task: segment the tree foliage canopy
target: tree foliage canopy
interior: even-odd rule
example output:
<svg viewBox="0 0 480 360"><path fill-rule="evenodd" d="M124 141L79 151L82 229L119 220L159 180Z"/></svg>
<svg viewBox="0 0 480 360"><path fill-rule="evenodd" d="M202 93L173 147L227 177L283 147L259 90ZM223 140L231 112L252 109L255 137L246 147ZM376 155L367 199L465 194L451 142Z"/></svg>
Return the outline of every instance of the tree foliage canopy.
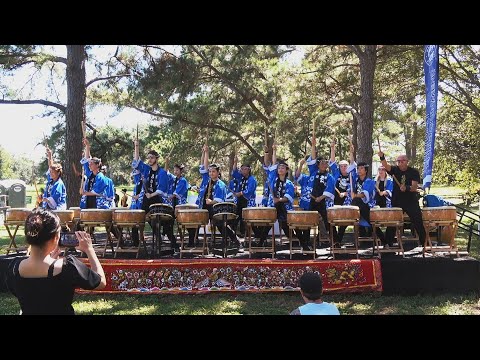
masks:
<svg viewBox="0 0 480 360"><path fill-rule="evenodd" d="M234 151L239 153L239 161L252 164L254 173L260 176L265 140L270 148L274 139L279 146L279 155L292 165L310 153L312 120L316 122L317 151L328 156L332 137L337 139L337 159L348 157L348 143L351 136L358 149L371 148L376 158L378 136L388 158L404 152L412 159L412 164L422 172L425 123L425 94L423 74L423 46L413 45L332 46L248 45L186 45L173 48L155 45L119 46L108 59L97 58L93 47L86 47L88 64L94 76L87 80L87 110L99 104L114 105L118 111L127 107L152 115L151 124L140 127L140 144L144 152L153 147L165 158L169 156L171 165L176 162L187 164L187 176L195 183L202 144L208 139L212 161L220 163L225 171L231 166ZM434 183L459 184L470 188L479 183L479 172L476 160L480 154L478 141L480 109L479 48L468 45L440 46L440 96L434 170ZM111 177L118 183L128 182L135 129L125 129L112 126L90 129L93 154L102 158L109 167ZM0 65L4 75L13 75L19 68L30 65L43 70L47 64L63 62L62 58L47 53L42 47L1 45L0 50ZM62 160L66 149L64 139L65 125L62 121L62 101L53 106L53 98L43 104L60 112L58 125L53 129L49 142ZM365 75L373 78L372 101L373 129L369 138L362 135L365 109ZM0 84L4 100L11 101L16 94ZM370 61L370 76L364 69L368 54Z"/></svg>

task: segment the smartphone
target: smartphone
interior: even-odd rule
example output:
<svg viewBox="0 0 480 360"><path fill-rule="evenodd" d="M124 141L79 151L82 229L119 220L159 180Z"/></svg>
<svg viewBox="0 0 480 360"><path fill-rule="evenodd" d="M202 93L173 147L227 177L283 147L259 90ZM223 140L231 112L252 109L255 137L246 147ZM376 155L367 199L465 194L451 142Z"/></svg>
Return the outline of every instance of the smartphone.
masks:
<svg viewBox="0 0 480 360"><path fill-rule="evenodd" d="M60 234L59 246L73 248L79 245L79 242L76 236L75 232L66 232Z"/></svg>

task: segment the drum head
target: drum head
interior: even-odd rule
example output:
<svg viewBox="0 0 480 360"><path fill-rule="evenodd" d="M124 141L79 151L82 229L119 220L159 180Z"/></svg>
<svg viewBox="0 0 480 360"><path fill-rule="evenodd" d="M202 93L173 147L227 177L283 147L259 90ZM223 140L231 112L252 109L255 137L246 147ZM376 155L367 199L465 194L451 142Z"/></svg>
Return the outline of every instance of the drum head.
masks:
<svg viewBox="0 0 480 360"><path fill-rule="evenodd" d="M213 215L213 219L216 221L233 220L237 219L237 215L233 213L228 213L222 212L224 213L218 213Z"/></svg>
<svg viewBox="0 0 480 360"><path fill-rule="evenodd" d="M161 221L172 221L174 217L168 214L162 213L154 213L156 214L151 214L149 215L153 218L156 218L160 220Z"/></svg>
<svg viewBox="0 0 480 360"><path fill-rule="evenodd" d="M149 207L149 209L156 208L161 208L168 209L173 212L173 207L167 204L161 203L154 203L156 204L151 204Z"/></svg>
<svg viewBox="0 0 480 360"><path fill-rule="evenodd" d="M220 202L215 204L214 203L213 208L214 208L223 207L221 206L236 208L236 204L232 202Z"/></svg>

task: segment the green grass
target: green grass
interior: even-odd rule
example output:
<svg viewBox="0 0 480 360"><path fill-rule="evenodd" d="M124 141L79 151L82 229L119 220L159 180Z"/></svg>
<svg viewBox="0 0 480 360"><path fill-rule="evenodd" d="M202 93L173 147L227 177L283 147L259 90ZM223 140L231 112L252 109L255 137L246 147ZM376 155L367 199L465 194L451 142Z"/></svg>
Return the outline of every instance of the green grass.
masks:
<svg viewBox="0 0 480 360"><path fill-rule="evenodd" d="M112 315L130 314L135 315L158 315L162 314L175 315L219 314L270 315L285 315L303 303L299 293L236 294L212 293L199 295L127 295L123 294L105 295L76 295L73 306L77 314ZM341 294L324 296L324 301L332 302L336 304L342 314L357 315L407 314L414 315L473 314L480 315L480 303L478 294L460 295L423 295L407 297L403 296L380 296L376 294ZM20 309L17 299L13 295L0 293L0 314L18 314ZM433 187L431 193L439 195L450 195L457 194L461 200L460 188L441 188ZM8 235L3 226L0 231L0 254L4 253L8 245ZM456 239L460 249L466 249L467 243L467 235L463 230L459 230ZM475 239L472 243L470 255L480 259L480 242ZM23 242L23 230L19 230L17 245ZM34 200L36 195L34 191L27 191L27 195L31 195ZM478 207L471 208L478 213Z"/></svg>
<svg viewBox="0 0 480 360"><path fill-rule="evenodd" d="M451 186L448 187L444 186L440 186L432 185L432 186L429 193L441 196L453 196L458 195L461 199L461 195L465 194L466 190L459 187Z"/></svg>
<svg viewBox="0 0 480 360"><path fill-rule="evenodd" d="M85 315L287 315L294 309L303 304L299 293L251 294L212 294L197 295L76 295L73 304L76 314ZM480 306L478 294L458 295L445 295L435 296L427 295L407 297L397 296L380 296L373 294L341 294L325 296L322 300L335 303L343 315L480 315ZM0 314L5 315L18 314L20 308L14 295L0 294Z"/></svg>

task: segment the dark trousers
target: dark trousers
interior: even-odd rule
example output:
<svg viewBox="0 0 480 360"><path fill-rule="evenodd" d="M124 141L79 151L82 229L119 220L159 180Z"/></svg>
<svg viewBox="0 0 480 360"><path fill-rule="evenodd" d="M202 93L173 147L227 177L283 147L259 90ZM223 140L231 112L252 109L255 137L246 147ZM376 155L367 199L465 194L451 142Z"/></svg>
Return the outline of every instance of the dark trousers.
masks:
<svg viewBox="0 0 480 360"><path fill-rule="evenodd" d="M352 205L354 206L358 206L360 210L360 216L371 225L370 220L370 207L359 198L356 198L352 200ZM378 236L382 243L385 243L385 237L383 233L380 229L381 228L377 228L376 231L377 236ZM368 235L372 233L371 232L370 228L366 229L362 229L362 227L361 226L360 232L360 236L370 236Z"/></svg>
<svg viewBox="0 0 480 360"><path fill-rule="evenodd" d="M418 235L421 246L424 246L426 234L425 229L423 223L421 210L417 202L416 204L412 204L407 206L391 205L393 206L397 206L402 208L404 212L408 215L413 226ZM395 228L387 228L386 239L389 244L393 243L393 241L395 234Z"/></svg>
<svg viewBox="0 0 480 360"><path fill-rule="evenodd" d="M330 228L327 217L327 214L326 201L316 202L312 199L311 198L310 205L310 211L315 211L319 212L325 225L326 231L330 233ZM337 232L335 227L333 227L333 236L335 240L337 237Z"/></svg>
<svg viewBox="0 0 480 360"><path fill-rule="evenodd" d="M157 203L162 203L162 198L158 195L154 197L150 198L148 198L144 195L143 199L142 208L145 212L146 213L148 213L150 209L149 210L150 205ZM139 245L139 239L138 228L133 226L132 231L132 235L131 235L134 247ZM156 231L154 230L155 226L151 220L147 222L151 225L152 231ZM173 236L173 223L172 225L172 238Z"/></svg>
<svg viewBox="0 0 480 360"><path fill-rule="evenodd" d="M176 238L173 233L174 221L174 220L166 222L164 221L157 225L161 225L163 228L163 234L165 234L170 241L172 249L178 247L176 243Z"/></svg>
<svg viewBox="0 0 480 360"><path fill-rule="evenodd" d="M233 228L234 231L238 230L237 229L238 223L240 223L240 231L241 237L244 237L245 233L245 222L244 224L242 213L243 213L243 209L247 207L248 203L248 200L246 199L242 196L242 197L237 198L237 209L236 213L238 217L235 221Z"/></svg>
<svg viewBox="0 0 480 360"><path fill-rule="evenodd" d="M279 223L279 226L283 231L288 238L289 235L289 228L287 224L287 212L286 208L285 203L280 203L280 202L275 205L275 207L277 210L277 219ZM260 238L260 243L262 244L265 242L269 232L272 227L270 226L266 226L264 227L255 227L254 229L255 235ZM291 230L293 231L293 236L297 236L295 230Z"/></svg>
<svg viewBox="0 0 480 360"><path fill-rule="evenodd" d="M234 221L227 221L226 224L227 225L225 228L223 221L219 221L213 220L213 206L211 206L207 205L206 208L209 212L210 224L211 222L212 226L216 226L222 236L222 240L223 242L223 237L224 231L225 231L228 238L230 238L233 243L239 245L238 242L236 235L232 227L235 224Z"/></svg>
<svg viewBox="0 0 480 360"><path fill-rule="evenodd" d="M193 247L194 245L196 229L192 228L188 228L187 230L189 235L189 239L188 246ZM199 229L196 231L199 231L200 227L196 228ZM206 234L203 235L206 236Z"/></svg>
<svg viewBox="0 0 480 360"><path fill-rule="evenodd" d="M310 230L307 230L295 229L296 235L300 241L301 246L305 246L309 244L310 238Z"/></svg>
<svg viewBox="0 0 480 360"><path fill-rule="evenodd" d="M272 227L270 226L265 226L263 227L256 227L255 235L256 234L260 238L260 242L263 243L265 242L269 232ZM278 219L280 228L281 228L287 237L289 236L289 228L286 221L283 221L279 220ZM293 230L293 236L297 236L295 230Z"/></svg>

